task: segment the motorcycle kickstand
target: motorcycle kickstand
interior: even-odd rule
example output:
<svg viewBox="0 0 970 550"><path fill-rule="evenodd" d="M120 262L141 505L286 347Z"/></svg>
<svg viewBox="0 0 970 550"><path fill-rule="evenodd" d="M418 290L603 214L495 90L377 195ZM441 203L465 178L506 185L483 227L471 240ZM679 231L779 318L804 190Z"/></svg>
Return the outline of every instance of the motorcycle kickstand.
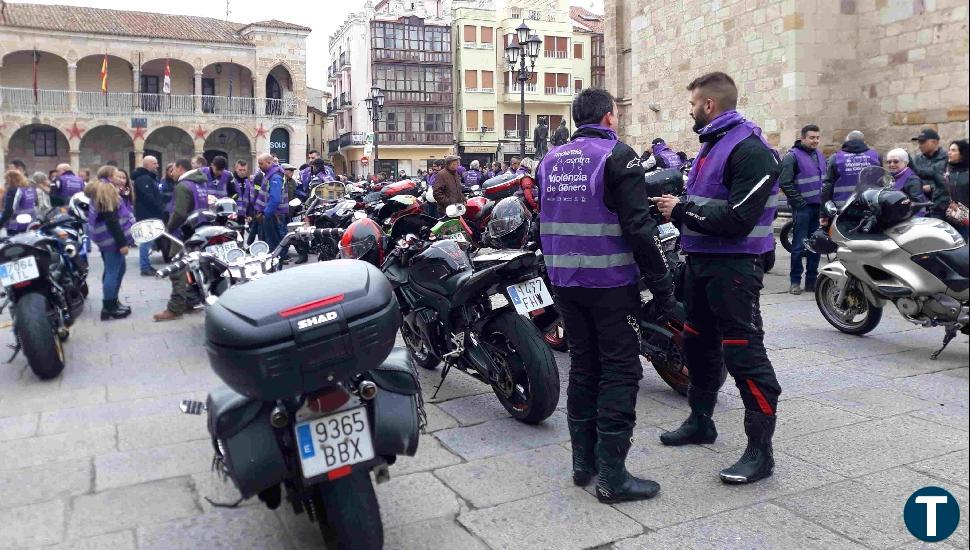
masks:
<svg viewBox="0 0 970 550"><path fill-rule="evenodd" d="M951 324L947 326L942 346L930 356L930 360L937 360L940 355L948 345L955 337L957 332L956 324Z"/></svg>
<svg viewBox="0 0 970 550"><path fill-rule="evenodd" d="M12 363L17 356L21 350L21 344L17 336L15 331L15 344L8 344L7 347L13 350L12 355L3 363L8 364Z"/></svg>
<svg viewBox="0 0 970 550"><path fill-rule="evenodd" d="M442 372L441 377L439 383L436 387L435 391L431 398L432 400L436 398L438 392L443 385L445 379L451 368L451 361L445 361L442 368Z"/></svg>

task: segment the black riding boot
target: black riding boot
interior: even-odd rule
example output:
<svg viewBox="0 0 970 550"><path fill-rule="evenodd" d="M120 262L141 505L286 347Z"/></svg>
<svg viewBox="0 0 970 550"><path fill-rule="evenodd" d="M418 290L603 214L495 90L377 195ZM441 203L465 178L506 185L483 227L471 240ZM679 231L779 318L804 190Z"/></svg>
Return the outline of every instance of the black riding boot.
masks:
<svg viewBox="0 0 970 550"><path fill-rule="evenodd" d="M572 461L573 481L576 486L586 486L593 478L596 473L596 418L577 420L567 416L567 422L569 430L572 448Z"/></svg>
<svg viewBox="0 0 970 550"><path fill-rule="evenodd" d="M742 484L754 482L772 475L774 463L773 458L772 439L776 423L776 417L767 415L755 410L745 410L744 426L748 441L747 446L741 458L732 466L721 471L719 475L723 482L731 484Z"/></svg>
<svg viewBox="0 0 970 550"><path fill-rule="evenodd" d="M118 309L117 304L118 304L117 300L103 300L103 308L101 312L101 320L105 320L122 319L128 316L131 312L130 310L126 311Z"/></svg>
<svg viewBox="0 0 970 550"><path fill-rule="evenodd" d="M610 504L620 502L650 499L658 494L660 490L659 484L653 481L634 477L625 469L625 461L631 445L632 431L612 432L604 432L598 431L596 449L598 476L596 486L596 496L600 502Z"/></svg>
<svg viewBox="0 0 970 550"><path fill-rule="evenodd" d="M131 310L131 307L125 304L123 304L118 300L114 300L115 305L117 310L130 314Z"/></svg>
<svg viewBox="0 0 970 550"><path fill-rule="evenodd" d="M696 444L713 443L717 437L717 432L712 417L717 398L717 392L703 391L691 386L688 391L688 402L691 408L691 412L689 416L677 430L661 434L660 439L663 444L669 446L679 446L689 444Z"/></svg>

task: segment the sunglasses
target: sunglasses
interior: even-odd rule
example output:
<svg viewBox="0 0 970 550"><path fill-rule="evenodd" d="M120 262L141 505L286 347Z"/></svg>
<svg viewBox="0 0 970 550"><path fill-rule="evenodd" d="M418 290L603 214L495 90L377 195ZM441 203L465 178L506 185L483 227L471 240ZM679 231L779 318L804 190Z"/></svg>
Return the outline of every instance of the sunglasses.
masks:
<svg viewBox="0 0 970 550"><path fill-rule="evenodd" d="M886 160L887 164L898 164L902 162L902 161L894 159Z"/></svg>

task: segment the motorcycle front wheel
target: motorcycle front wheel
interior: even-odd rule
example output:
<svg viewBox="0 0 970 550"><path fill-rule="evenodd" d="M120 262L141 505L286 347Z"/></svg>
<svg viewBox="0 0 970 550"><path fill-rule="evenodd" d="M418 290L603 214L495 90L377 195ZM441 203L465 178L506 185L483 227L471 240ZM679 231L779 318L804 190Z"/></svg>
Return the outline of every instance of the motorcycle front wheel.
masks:
<svg viewBox="0 0 970 550"><path fill-rule="evenodd" d="M555 410L559 400L560 388L559 372L551 350L534 324L509 309L499 313L484 326L483 337L489 345L490 354L502 373L500 381L493 385L493 390L503 406L515 420L528 424L538 424L550 416Z"/></svg>
<svg viewBox="0 0 970 550"><path fill-rule="evenodd" d="M61 340L55 333L48 315L49 303L46 297L36 292L30 292L20 297L14 307L15 331L23 352L32 371L41 379L51 379L57 377L63 370L65 363L65 356Z"/></svg>
<svg viewBox="0 0 970 550"><path fill-rule="evenodd" d="M359 471L333 481L324 483L313 488L315 493L312 498L316 514L316 518L328 550L381 550L384 541L383 527L379 506L369 472Z"/></svg>
<svg viewBox="0 0 970 550"><path fill-rule="evenodd" d="M784 249L790 253L792 249L792 244L794 221L790 220L784 224L779 235L779 239Z"/></svg>
<svg viewBox="0 0 970 550"><path fill-rule="evenodd" d="M844 333L855 335L863 335L873 330L881 320L883 309L870 303L863 292L854 284L850 284L847 290L848 294L845 301L846 307L839 307L836 303L836 296L838 292L837 282L831 277L820 275L815 283L815 296L817 305L824 318L834 327Z"/></svg>

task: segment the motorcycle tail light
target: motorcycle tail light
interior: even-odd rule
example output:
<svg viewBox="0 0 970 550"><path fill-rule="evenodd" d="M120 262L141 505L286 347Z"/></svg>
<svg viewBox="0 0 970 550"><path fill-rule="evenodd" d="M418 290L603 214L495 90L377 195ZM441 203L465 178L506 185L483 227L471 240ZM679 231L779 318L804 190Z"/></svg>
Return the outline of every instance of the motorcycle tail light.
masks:
<svg viewBox="0 0 970 550"><path fill-rule="evenodd" d="M13 285L12 284L13 288L22 288L27 286L31 284L32 281L22 281L24 282L17 283Z"/></svg>
<svg viewBox="0 0 970 550"><path fill-rule="evenodd" d="M340 388L336 387L315 394L308 397L307 401L307 405L311 411L318 413L324 413L332 411L344 405L350 399L350 395Z"/></svg>
<svg viewBox="0 0 970 550"><path fill-rule="evenodd" d="M332 481L346 476L352 473L352 467L349 465L348 465L332 470L327 473L328 480Z"/></svg>
<svg viewBox="0 0 970 550"><path fill-rule="evenodd" d="M211 237L207 240L206 244L207 246L212 245L221 244L232 241L235 241L235 236L228 234L222 234Z"/></svg>

